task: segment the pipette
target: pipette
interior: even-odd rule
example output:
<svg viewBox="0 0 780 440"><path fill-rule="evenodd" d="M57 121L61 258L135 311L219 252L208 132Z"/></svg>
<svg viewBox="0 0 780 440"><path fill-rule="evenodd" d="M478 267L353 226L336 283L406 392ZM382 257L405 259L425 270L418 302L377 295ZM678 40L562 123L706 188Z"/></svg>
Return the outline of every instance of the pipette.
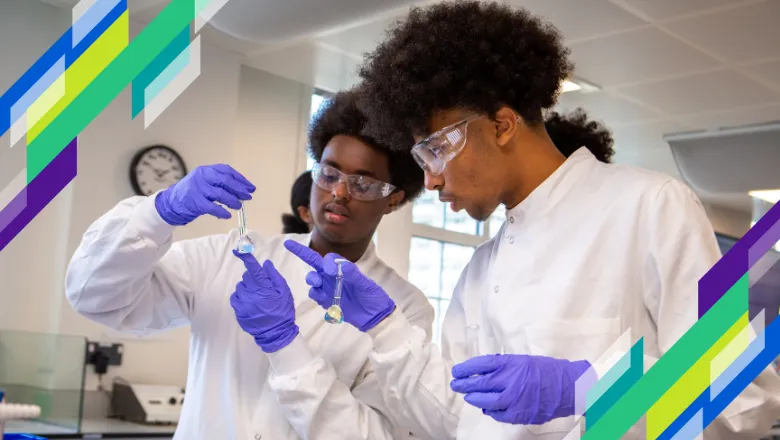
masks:
<svg viewBox="0 0 780 440"><path fill-rule="evenodd" d="M243 202L238 212L239 232L240 236L236 248L237 252L242 254L251 253L254 251L254 244L247 234L246 221L246 216Z"/></svg>
<svg viewBox="0 0 780 440"><path fill-rule="evenodd" d="M334 261L337 265L337 271L336 284L333 302L331 306L327 310L325 316L325 321L334 324L339 324L343 322L343 312L340 306L340 302L342 290L343 278L342 264L348 261L345 259L335 259Z"/></svg>

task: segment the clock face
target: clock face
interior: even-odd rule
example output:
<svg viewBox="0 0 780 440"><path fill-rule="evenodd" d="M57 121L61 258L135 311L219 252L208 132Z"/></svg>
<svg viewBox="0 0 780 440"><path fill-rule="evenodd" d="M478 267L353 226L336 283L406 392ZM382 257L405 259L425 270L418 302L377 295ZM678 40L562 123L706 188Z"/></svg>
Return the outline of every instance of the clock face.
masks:
<svg viewBox="0 0 780 440"><path fill-rule="evenodd" d="M132 185L136 194L148 196L160 190L167 188L177 182L185 176L187 172L183 160L175 151L170 148L162 146L154 146L145 149L138 153L131 164L130 176Z"/></svg>

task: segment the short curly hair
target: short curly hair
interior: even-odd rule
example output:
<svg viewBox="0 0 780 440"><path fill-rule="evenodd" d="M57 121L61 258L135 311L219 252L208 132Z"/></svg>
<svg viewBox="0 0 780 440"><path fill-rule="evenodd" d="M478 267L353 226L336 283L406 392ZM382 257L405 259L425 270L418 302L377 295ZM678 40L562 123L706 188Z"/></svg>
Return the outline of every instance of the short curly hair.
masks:
<svg viewBox="0 0 780 440"><path fill-rule="evenodd" d="M543 111L554 106L562 83L574 68L568 59L569 50L563 46L561 35L555 27L531 15L528 11L499 4L476 1L441 2L427 8L413 7L406 19L397 23L388 32L387 39L368 55L358 72L363 81L359 105L370 121L365 130L376 138L396 147L410 148L403 135L425 135L428 121L435 111L463 108L493 116L503 105L512 108L530 125L541 124Z"/></svg>
<svg viewBox="0 0 780 440"><path fill-rule="evenodd" d="M357 93L353 90L339 92L328 100L314 118L309 128L309 154L319 163L326 147L333 137L340 135L350 136L359 139L364 143L388 156L389 171L391 178L391 184L404 191L404 198L401 204L414 200L422 193L424 185L424 172L409 153L401 148L392 148L365 133L366 118L356 104ZM395 137L397 142L408 143L414 143L411 135Z"/></svg>
<svg viewBox="0 0 780 440"><path fill-rule="evenodd" d="M548 134L557 148L564 156L568 157L581 147L586 147L600 162L610 163L615 152L613 148L614 141L611 132L603 125L598 122L590 120L583 108L578 108L566 115L553 111L549 112L545 118L545 127Z"/></svg>

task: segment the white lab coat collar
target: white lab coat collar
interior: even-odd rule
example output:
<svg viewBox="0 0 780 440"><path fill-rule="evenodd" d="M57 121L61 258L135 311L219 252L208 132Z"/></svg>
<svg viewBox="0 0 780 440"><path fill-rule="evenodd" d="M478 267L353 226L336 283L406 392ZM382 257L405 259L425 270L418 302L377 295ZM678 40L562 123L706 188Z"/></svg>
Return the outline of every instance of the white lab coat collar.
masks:
<svg viewBox="0 0 780 440"><path fill-rule="evenodd" d="M513 208L506 210L506 216L525 221L531 218L538 218L544 215L561 200L576 184L589 164L597 162L595 156L585 147L581 147L568 157L566 161L536 188L532 191L530 195Z"/></svg>

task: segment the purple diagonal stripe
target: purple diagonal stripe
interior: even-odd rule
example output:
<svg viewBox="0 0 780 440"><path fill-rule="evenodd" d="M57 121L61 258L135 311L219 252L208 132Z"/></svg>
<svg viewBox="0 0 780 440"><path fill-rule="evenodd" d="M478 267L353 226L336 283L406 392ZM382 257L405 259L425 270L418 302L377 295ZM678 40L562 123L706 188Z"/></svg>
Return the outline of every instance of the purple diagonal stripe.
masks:
<svg viewBox="0 0 780 440"><path fill-rule="evenodd" d="M25 186L19 194L12 199L10 203L0 211L0 233L20 214L23 212L27 204L27 188Z"/></svg>
<svg viewBox="0 0 780 440"><path fill-rule="evenodd" d="M0 251L2 251L19 232L76 176L77 172L77 139L74 139L26 186L27 203L22 212L17 215L4 229L0 230Z"/></svg>
<svg viewBox="0 0 780 440"><path fill-rule="evenodd" d="M773 234L772 228L780 221L780 203L775 205L728 251L699 281L699 288L698 309L700 318L743 276L749 271L749 261L750 249L758 243L768 233Z"/></svg>

